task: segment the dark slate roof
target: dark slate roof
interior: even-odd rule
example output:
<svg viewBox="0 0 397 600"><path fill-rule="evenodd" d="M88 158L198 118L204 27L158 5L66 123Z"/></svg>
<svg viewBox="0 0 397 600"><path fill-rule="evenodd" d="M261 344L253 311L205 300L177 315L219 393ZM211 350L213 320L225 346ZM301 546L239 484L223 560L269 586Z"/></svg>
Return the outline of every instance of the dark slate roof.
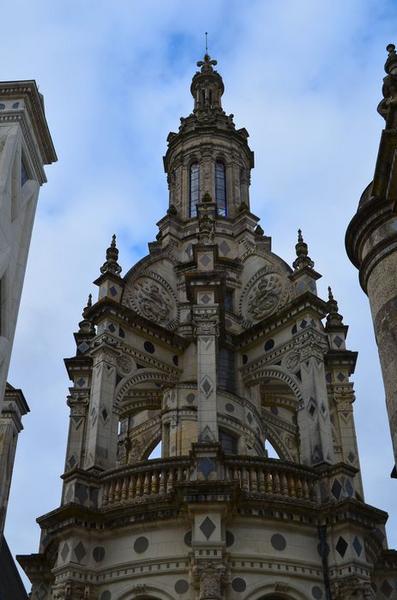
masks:
<svg viewBox="0 0 397 600"><path fill-rule="evenodd" d="M0 540L0 600L27 600L28 598L27 594L18 571L13 557L11 553L5 538L3 536Z"/></svg>

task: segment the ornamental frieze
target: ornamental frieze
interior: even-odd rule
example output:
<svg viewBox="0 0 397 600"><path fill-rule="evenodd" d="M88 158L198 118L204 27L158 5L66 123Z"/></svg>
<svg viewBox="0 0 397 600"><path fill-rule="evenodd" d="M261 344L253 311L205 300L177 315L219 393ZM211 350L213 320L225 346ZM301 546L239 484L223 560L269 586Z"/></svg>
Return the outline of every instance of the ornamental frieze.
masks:
<svg viewBox="0 0 397 600"><path fill-rule="evenodd" d="M169 329L175 329L178 324L178 320L177 299L169 283L157 273L150 271L140 276L126 289L124 303L130 308L145 318Z"/></svg>

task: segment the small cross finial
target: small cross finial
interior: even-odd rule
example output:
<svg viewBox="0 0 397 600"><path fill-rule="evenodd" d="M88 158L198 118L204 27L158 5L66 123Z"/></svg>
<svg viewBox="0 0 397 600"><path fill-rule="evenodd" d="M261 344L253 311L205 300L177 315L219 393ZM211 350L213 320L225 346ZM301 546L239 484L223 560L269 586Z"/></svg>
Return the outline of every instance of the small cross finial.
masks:
<svg viewBox="0 0 397 600"><path fill-rule="evenodd" d="M91 292L88 296L87 304L86 306L87 308L91 308L92 306L92 296Z"/></svg>
<svg viewBox="0 0 397 600"><path fill-rule="evenodd" d="M334 298L332 291L331 286L328 286L328 298L330 301L335 299Z"/></svg>
<svg viewBox="0 0 397 600"><path fill-rule="evenodd" d="M301 229L298 229L298 243L299 243L303 242L303 238Z"/></svg>
<svg viewBox="0 0 397 600"><path fill-rule="evenodd" d="M208 32L205 32L205 51L207 55L208 53Z"/></svg>

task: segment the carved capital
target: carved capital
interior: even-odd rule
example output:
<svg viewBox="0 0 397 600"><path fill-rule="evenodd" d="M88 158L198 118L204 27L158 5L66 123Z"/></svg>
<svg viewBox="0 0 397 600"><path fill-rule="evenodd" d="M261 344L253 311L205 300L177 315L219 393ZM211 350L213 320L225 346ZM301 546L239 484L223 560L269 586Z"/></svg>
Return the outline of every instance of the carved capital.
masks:
<svg viewBox="0 0 397 600"><path fill-rule="evenodd" d="M375 594L368 580L365 581L355 576L351 576L342 580L336 581L331 584L332 594L332 598L335 600L375 600L376 598Z"/></svg>
<svg viewBox="0 0 397 600"><path fill-rule="evenodd" d="M201 562L193 568L193 573L199 586L199 600L222 600L223 596L223 588L226 581L226 566L222 563L213 563L209 562Z"/></svg>

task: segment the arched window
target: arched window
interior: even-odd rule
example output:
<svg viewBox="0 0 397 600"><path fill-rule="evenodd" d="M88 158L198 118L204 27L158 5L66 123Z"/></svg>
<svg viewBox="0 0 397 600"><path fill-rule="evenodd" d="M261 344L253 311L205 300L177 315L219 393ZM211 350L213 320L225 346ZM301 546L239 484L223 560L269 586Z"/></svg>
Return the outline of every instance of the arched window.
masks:
<svg viewBox="0 0 397 600"><path fill-rule="evenodd" d="M226 184L226 172L224 163L221 161L216 161L215 166L215 196L218 215L225 216L227 215Z"/></svg>
<svg viewBox="0 0 397 600"><path fill-rule="evenodd" d="M199 164L196 162L190 166L189 201L189 217L197 217L197 205L199 201L200 189L200 169Z"/></svg>

